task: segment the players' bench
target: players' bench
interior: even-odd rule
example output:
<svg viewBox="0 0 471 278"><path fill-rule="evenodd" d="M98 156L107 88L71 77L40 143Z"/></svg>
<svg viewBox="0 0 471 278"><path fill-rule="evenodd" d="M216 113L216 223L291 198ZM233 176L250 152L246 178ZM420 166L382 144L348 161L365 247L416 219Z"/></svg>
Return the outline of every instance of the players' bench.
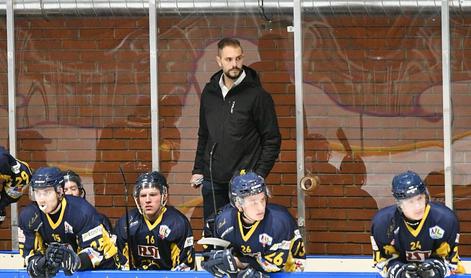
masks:
<svg viewBox="0 0 471 278"><path fill-rule="evenodd" d="M380 277L372 267L372 261L370 256L308 256L304 273L281 273L272 275L272 277L289 277L293 276L300 277L335 277L340 278L355 277L376 278ZM158 271L89 271L77 273L72 277L90 278L107 277L138 278L155 277L156 273L160 277L169 277L178 275L180 277L212 277L207 273L202 271L180 272ZM19 278L27 278L28 276L23 266L23 260L17 251L0 251L0 277ZM463 259L464 264L466 269L471 272L471 259ZM471 278L471 274L457 275L455 277L466 278ZM199 262L201 257L197 254L197 261ZM58 277L65 277L62 273Z"/></svg>

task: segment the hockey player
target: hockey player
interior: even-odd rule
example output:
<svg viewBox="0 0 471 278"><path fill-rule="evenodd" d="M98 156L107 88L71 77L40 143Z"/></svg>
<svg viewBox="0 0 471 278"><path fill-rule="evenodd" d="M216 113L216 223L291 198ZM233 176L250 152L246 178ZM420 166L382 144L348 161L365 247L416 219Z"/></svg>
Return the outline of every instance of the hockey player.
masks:
<svg viewBox="0 0 471 278"><path fill-rule="evenodd" d="M22 195L23 187L29 183L31 175L31 171L27 163L16 159L7 152L4 148L0 146L0 226L6 217L6 213L5 208L9 205L18 201Z"/></svg>
<svg viewBox="0 0 471 278"><path fill-rule="evenodd" d="M63 172L64 178L64 194L68 195L72 195L78 197L86 198L86 192L83 186L81 178L77 173L71 170L67 170Z"/></svg>
<svg viewBox="0 0 471 278"><path fill-rule="evenodd" d="M19 229L18 234L20 254L25 258L28 273L32 277L53 277L61 268L66 275L72 275L75 271L97 269L116 269L115 259L117 248L111 241L108 233L101 223L97 211L86 200L72 196L63 196L63 185L64 181L62 172L57 167L44 167L38 169L32 177L30 185L31 195L34 201L22 210L19 217Z"/></svg>
<svg viewBox="0 0 471 278"><path fill-rule="evenodd" d="M120 218L116 226L117 240L121 264L123 269L160 270L167 270L184 271L193 270L195 266L195 256L192 229L186 216L173 207L166 205L168 198L168 186L165 177L158 172L154 171L140 174L135 184L133 195L137 208L132 210L126 215Z"/></svg>
<svg viewBox="0 0 471 278"><path fill-rule="evenodd" d="M459 223L453 211L439 203L430 201L430 197L426 186L422 180L415 172L407 171L394 177L392 183L392 193L396 201L396 205L386 207L377 212L372 221L371 234L371 240L375 265L378 270L383 277L395 278L412 277L433 278L446 277L453 273L464 273L464 269L460 261L458 253L459 231Z"/></svg>
<svg viewBox="0 0 471 278"><path fill-rule="evenodd" d="M284 207L273 204L267 204L268 192L263 178L254 172L241 171L240 175L236 175L231 179L229 192L230 203L215 218L213 236L230 242L230 246L223 250L212 250L203 254L206 260L202 264L203 269L218 277L228 276L245 277L268 277L268 273L286 271L302 271L302 265L305 258L304 245L295 220Z"/></svg>
<svg viewBox="0 0 471 278"><path fill-rule="evenodd" d="M71 170L63 171L64 179L64 191L65 195L70 195L78 197L86 198L86 192L83 186L81 178L78 174ZM115 236L111 234L113 233L113 228L111 223L109 219L105 214L99 213L102 220L104 226L112 237L114 243L115 241Z"/></svg>

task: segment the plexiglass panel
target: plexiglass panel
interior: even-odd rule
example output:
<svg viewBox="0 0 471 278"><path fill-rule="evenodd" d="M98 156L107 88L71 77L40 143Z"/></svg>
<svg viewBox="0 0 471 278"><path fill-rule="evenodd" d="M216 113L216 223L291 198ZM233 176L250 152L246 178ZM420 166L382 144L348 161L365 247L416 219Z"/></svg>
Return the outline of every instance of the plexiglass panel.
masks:
<svg viewBox="0 0 471 278"><path fill-rule="evenodd" d="M131 192L138 172L151 171L150 105L148 18L144 16L101 17L95 16L51 16L45 17L17 16L15 20L17 65L17 122L19 154L35 169L45 166L56 166L64 170L71 169L81 176L88 201L93 204L113 222L124 214L124 181L120 171L122 167ZM134 202L129 197L129 205L134 207ZM21 202L28 203L27 196Z"/></svg>
<svg viewBox="0 0 471 278"><path fill-rule="evenodd" d="M451 82L452 118L452 154L453 162L452 166L453 176L453 202L454 208L460 221L461 236L460 239L460 252L462 256L469 256L471 253L470 239L468 235L471 230L471 226L469 214L471 193L469 185L471 184L470 166L471 160L471 140L470 136L471 132L471 110L469 106L471 102L470 90L471 86L471 62L469 54L471 46L471 35L470 26L471 22L468 17L451 12L450 17L450 27L451 49L450 53L451 59ZM435 174L435 182L439 184L444 184L444 180L443 171Z"/></svg>
<svg viewBox="0 0 471 278"><path fill-rule="evenodd" d="M263 86L273 97L283 139L282 154L268 177L267 182L273 194L271 201L291 208L294 216L296 212L296 188L294 106L294 88L291 81L293 56L292 49L292 34L287 32L287 26L291 25L291 14L285 15L280 11L272 11L268 14L242 14L235 11L234 13L215 15L200 13L193 15L171 16L160 16L158 21L159 29L158 43L159 53L159 75L158 90L161 98L160 107L160 144L161 168L166 173L170 184L170 203L176 206L189 217L196 237L200 238L203 225L203 216L201 190L192 189L189 183L194 162L197 139L199 108L202 90L213 74L220 69L216 62L217 42L224 37L234 37L241 42L244 52L244 64L258 71Z"/></svg>
<svg viewBox="0 0 471 278"><path fill-rule="evenodd" d="M306 176L311 176L318 184L307 183L306 216L308 252L316 254L372 254L369 240L370 220L378 209L394 204L390 191L393 176L407 170L415 171L428 182L432 174L443 170L442 93L440 9L428 12L416 10L405 13L379 12L366 14L352 11L336 13L334 7L330 10L303 10L303 80L305 124L305 164ZM443 185L432 184L431 191L434 198L443 198Z"/></svg>
<svg viewBox="0 0 471 278"><path fill-rule="evenodd" d="M6 15L4 11L0 13L0 146L9 149L9 145L8 134L9 130L8 109L8 84L7 80L8 70L7 47L7 30ZM11 248L10 239L10 218L7 218L2 226L0 226L0 249L4 250ZM9 216L9 208L7 213Z"/></svg>

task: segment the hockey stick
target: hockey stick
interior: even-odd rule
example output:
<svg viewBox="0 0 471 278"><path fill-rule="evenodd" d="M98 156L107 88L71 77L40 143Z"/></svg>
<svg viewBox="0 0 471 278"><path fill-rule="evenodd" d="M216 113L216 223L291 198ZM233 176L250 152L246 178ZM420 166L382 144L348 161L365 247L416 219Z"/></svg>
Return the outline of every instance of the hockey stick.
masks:
<svg viewBox="0 0 471 278"><path fill-rule="evenodd" d="M209 172L210 170L210 180L212 192L213 202L214 210L214 214L215 216L217 212L217 208L216 204L214 187L212 171L212 166L213 156L214 150L217 144L218 143L214 143L210 151Z"/></svg>
<svg viewBox="0 0 471 278"><path fill-rule="evenodd" d="M134 269L133 265L133 261L131 249L131 244L130 231L129 233L130 227L129 223L128 202L128 187L124 172L122 168L122 166L120 163L119 167L124 183L125 204L125 208L126 228L126 234L127 238L128 250L129 269L132 270Z"/></svg>

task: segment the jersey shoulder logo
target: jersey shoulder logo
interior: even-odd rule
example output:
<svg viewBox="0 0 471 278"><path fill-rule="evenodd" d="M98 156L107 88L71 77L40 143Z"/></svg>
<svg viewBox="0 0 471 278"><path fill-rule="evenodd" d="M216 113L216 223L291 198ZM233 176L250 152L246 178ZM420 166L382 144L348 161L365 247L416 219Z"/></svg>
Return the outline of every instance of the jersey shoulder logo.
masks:
<svg viewBox="0 0 471 278"><path fill-rule="evenodd" d="M64 227L65 233L74 234L73 229L73 228L66 220L64 223Z"/></svg>
<svg viewBox="0 0 471 278"><path fill-rule="evenodd" d="M443 238L444 234L444 230L440 227L437 224L436 226L429 228L429 233L431 238L434 239L439 239Z"/></svg>
<svg viewBox="0 0 471 278"><path fill-rule="evenodd" d="M171 233L171 229L166 225L161 225L159 229L159 237L162 239L166 238Z"/></svg>
<svg viewBox="0 0 471 278"><path fill-rule="evenodd" d="M273 239L272 237L265 233L259 235L259 241L262 245L264 247L268 245L268 246L272 245Z"/></svg>

